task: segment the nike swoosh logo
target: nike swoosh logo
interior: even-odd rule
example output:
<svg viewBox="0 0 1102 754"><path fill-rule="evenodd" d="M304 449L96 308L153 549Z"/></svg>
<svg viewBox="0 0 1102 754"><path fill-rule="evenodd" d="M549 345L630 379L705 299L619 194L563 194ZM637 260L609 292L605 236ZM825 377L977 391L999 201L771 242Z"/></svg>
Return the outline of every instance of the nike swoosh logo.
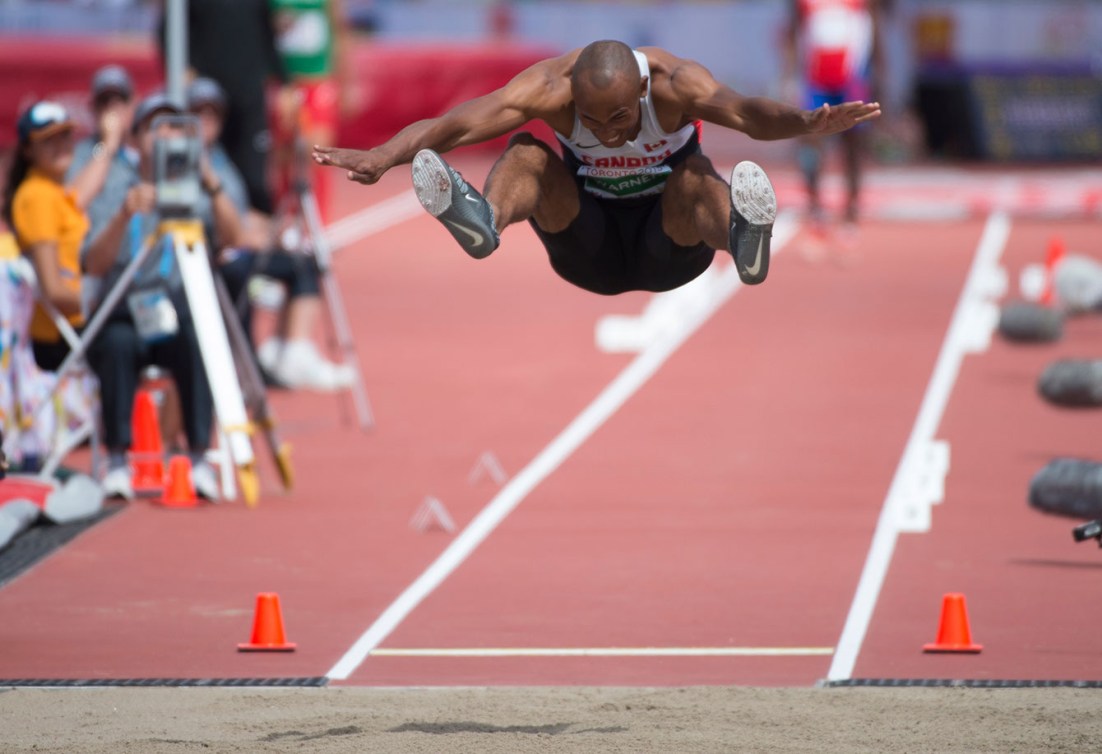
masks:
<svg viewBox="0 0 1102 754"><path fill-rule="evenodd" d="M470 238L474 246L481 246L484 242L483 236L479 233L471 229L449 220L443 220L447 225L462 232Z"/></svg>
<svg viewBox="0 0 1102 754"><path fill-rule="evenodd" d="M746 271L750 276L757 275L760 270L762 258L762 252L764 241L764 236L762 236L759 241L755 263L746 267Z"/></svg>

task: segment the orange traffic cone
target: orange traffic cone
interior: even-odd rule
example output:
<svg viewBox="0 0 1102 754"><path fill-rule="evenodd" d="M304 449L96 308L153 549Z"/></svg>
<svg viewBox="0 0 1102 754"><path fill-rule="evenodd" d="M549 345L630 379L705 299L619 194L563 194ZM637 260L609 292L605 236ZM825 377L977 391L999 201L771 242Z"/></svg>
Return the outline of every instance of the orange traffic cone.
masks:
<svg viewBox="0 0 1102 754"><path fill-rule="evenodd" d="M1046 253L1045 264L1045 284L1041 296L1040 302L1046 306L1053 305L1055 296L1055 276L1056 268L1062 261L1065 255L1065 246L1061 236L1053 236L1050 240Z"/></svg>
<svg viewBox="0 0 1102 754"><path fill-rule="evenodd" d="M145 390L139 390L135 396L132 418L132 445L130 449L130 455L132 466L132 488L137 495L157 495L163 491L165 483L165 472L163 460L163 447L156 405L151 394Z"/></svg>
<svg viewBox="0 0 1102 754"><path fill-rule="evenodd" d="M957 593L944 594L939 628L936 642L923 645L923 652L946 652L979 653L983 646L972 642L966 608L964 595Z"/></svg>
<svg viewBox="0 0 1102 754"><path fill-rule="evenodd" d="M196 507L199 503L191 478L191 464L189 458L185 455L176 455L169 461L168 480L159 504L167 507L184 508Z"/></svg>
<svg viewBox="0 0 1102 754"><path fill-rule="evenodd" d="M297 644L286 641L278 595L274 593L259 593L257 597L251 640L247 643L238 643L238 651L293 651Z"/></svg>

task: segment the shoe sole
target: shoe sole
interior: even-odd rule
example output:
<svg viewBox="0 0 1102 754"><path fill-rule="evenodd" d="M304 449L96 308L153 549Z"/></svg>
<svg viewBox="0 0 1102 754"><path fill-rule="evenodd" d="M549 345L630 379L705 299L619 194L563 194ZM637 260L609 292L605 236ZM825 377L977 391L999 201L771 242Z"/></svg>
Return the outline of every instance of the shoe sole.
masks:
<svg viewBox="0 0 1102 754"><path fill-rule="evenodd" d="M762 283L768 275L770 256L770 239L777 209L775 192L764 170L754 162L744 161L737 164L732 172L730 182L731 204L734 215L730 250L740 279L745 285L756 285Z"/></svg>
<svg viewBox="0 0 1102 754"><path fill-rule="evenodd" d="M771 225L776 221L777 205L774 189L764 170L754 162L744 161L737 164L732 172L730 183L732 204L741 216L752 225L761 226Z"/></svg>
<svg viewBox="0 0 1102 754"><path fill-rule="evenodd" d="M458 217L447 216L458 198L476 196L477 192L470 187L471 195L465 195L453 184L453 172L436 151L425 149L416 154L411 165L414 190L419 202L428 213L442 222L468 255L476 259L483 259L495 250L499 241L495 230L490 236L484 231L473 229L460 220L464 207L454 207ZM484 199L479 197L478 202L485 203ZM491 224L493 223L491 207Z"/></svg>
<svg viewBox="0 0 1102 754"><path fill-rule="evenodd" d="M438 217L452 206L452 183L446 166L442 159L435 151L425 149L417 153L412 162L412 180L415 193L423 208L434 217Z"/></svg>

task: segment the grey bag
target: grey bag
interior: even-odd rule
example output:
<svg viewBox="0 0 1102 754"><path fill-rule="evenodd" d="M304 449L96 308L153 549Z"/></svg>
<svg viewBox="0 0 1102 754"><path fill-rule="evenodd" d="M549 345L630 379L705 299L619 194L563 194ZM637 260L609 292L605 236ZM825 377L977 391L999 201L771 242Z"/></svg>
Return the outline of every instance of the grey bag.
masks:
<svg viewBox="0 0 1102 754"><path fill-rule="evenodd" d="M1058 458L1051 461L1034 476L1029 486L1029 505L1042 512L1084 520L1102 518L1102 463L1083 459Z"/></svg>

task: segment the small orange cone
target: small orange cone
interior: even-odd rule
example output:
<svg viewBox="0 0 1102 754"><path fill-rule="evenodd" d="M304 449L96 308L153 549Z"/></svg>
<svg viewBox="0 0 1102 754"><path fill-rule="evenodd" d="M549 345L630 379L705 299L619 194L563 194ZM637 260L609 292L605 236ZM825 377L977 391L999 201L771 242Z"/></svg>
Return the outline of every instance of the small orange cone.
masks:
<svg viewBox="0 0 1102 754"><path fill-rule="evenodd" d="M278 595L274 593L259 593L257 597L252 634L250 642L238 644L238 651L293 651L297 644L286 641Z"/></svg>
<svg viewBox="0 0 1102 754"><path fill-rule="evenodd" d="M1055 293L1055 274L1056 268L1065 256L1065 246L1061 236L1053 236L1050 240L1046 253L1045 264L1045 285L1041 297L1040 302L1046 306L1054 303Z"/></svg>
<svg viewBox="0 0 1102 754"><path fill-rule="evenodd" d="M165 472L163 460L163 447L157 411L152 394L146 390L140 390L136 393L132 415L132 445L130 449L130 455L132 466L132 488L137 495L156 495L161 493L165 484Z"/></svg>
<svg viewBox="0 0 1102 754"><path fill-rule="evenodd" d="M178 455L172 457L169 463L167 484L164 489L164 493L159 501L165 507L185 508L196 507L199 503L191 479L191 464L189 458L185 455Z"/></svg>
<svg viewBox="0 0 1102 754"><path fill-rule="evenodd" d="M982 650L982 645L972 642L964 595L957 593L944 594L938 634L936 642L923 645L923 652L945 652L978 653Z"/></svg>

